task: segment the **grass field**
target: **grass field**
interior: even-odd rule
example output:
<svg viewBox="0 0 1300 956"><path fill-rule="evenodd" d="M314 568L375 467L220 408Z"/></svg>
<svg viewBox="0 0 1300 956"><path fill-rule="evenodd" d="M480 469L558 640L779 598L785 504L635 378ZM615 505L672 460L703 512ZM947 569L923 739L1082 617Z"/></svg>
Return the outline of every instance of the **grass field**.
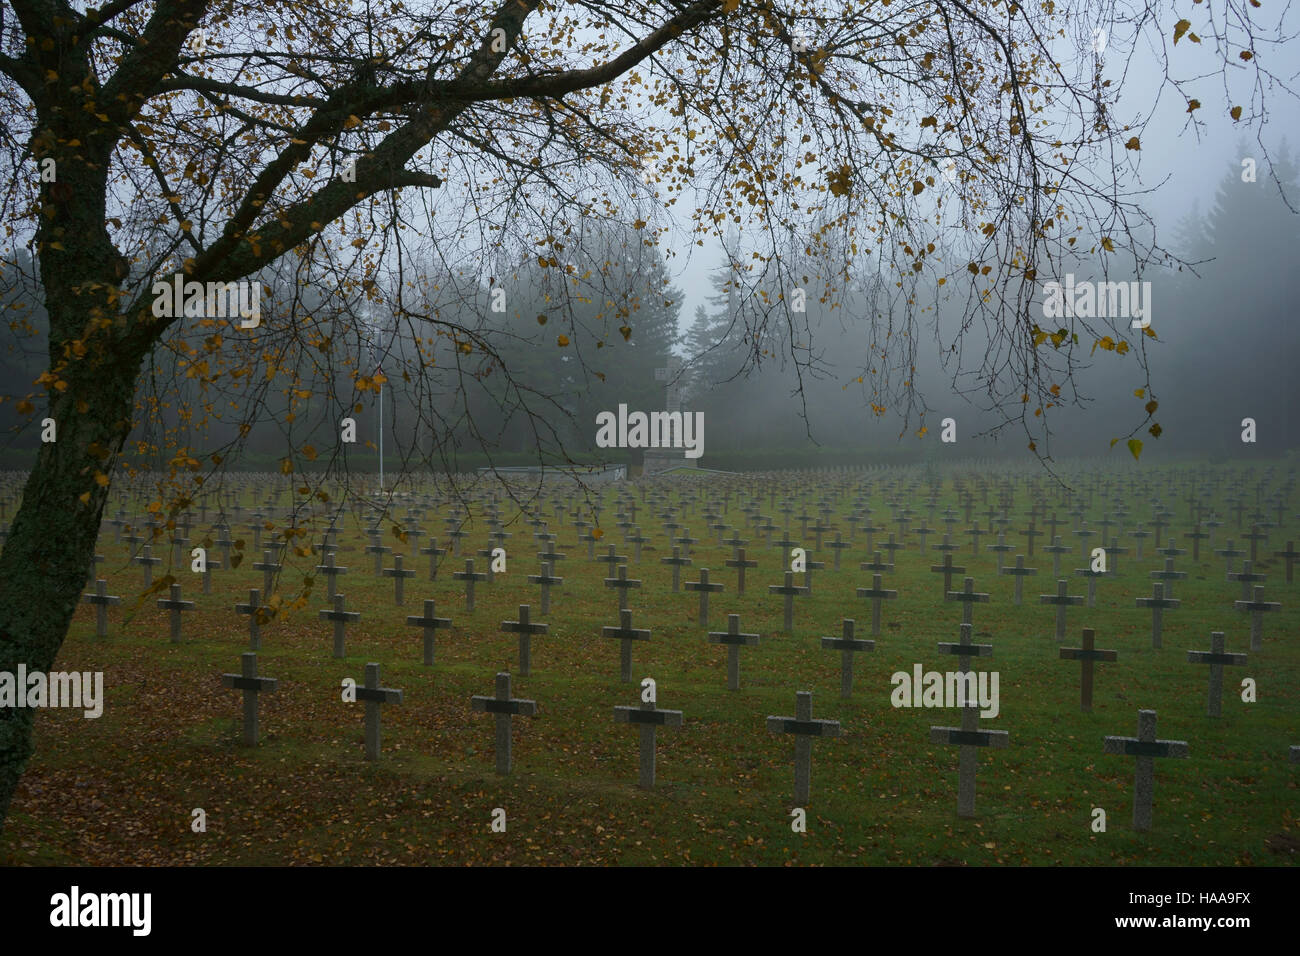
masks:
<svg viewBox="0 0 1300 956"><path fill-rule="evenodd" d="M1241 493L1249 511L1287 486L1285 471L1201 466L1104 476L1101 490L1075 495L1094 522L1124 500L1129 530L1163 500L1187 576L1172 589L1183 606L1165 613L1163 650L1151 649L1149 611L1134 607L1163 561L1148 538L1142 562L1126 532L1117 575L1099 582L1095 608L1070 607L1065 646L1077 646L1084 626L1120 660L1098 666L1093 712L1079 712L1079 663L1058 659L1053 609L1037 599L1056 590L1042 537L1030 559L1021 537L1032 498L1018 477L1007 538L1037 571L1015 607L1012 576L999 576L990 536L973 556L964 513L950 479L939 490L933 521L918 471L781 477L779 498L795 505L789 534L813 549L796 516L826 500L847 539L846 515L865 499L874 524L896 530L888 500L910 501L914 519L942 531L944 509L956 510L954 560L992 600L974 607L974 638L996 649L975 667L1000 673L1000 715L982 726L1010 732L1009 749L980 751L976 819L957 817L957 748L930 744L929 727L961 722L955 710L892 707L891 673L957 668L935 643L957 640L962 606L941 600L939 533L929 536L924 554L913 532L884 582L901 596L885 604L876 650L856 656L854 697L839 699L840 654L819 646L851 616L870 638L870 605L853 592L872 583L860 529L836 573L829 549L818 551L813 595L795 600L794 635L781 634L782 602L766 586L780 583L791 556L751 530L739 531L759 564L738 596L730 549L705 528L701 493L720 505L723 486L763 488L757 504L782 528L766 483L745 478L658 485L636 520L655 545L636 563L606 507L603 541L629 557L633 625L654 631L633 649L633 679L655 678L660 707L684 710L684 726L659 731L657 788L637 789L637 731L613 721L613 707L638 703L639 687L619 682L619 643L601 637L601 626L618 624L617 599L571 524L544 512L566 558L555 570L565 581L542 618L532 527L509 524L508 572L478 587L476 611L468 614L450 555L432 584L415 544L384 538L418 572L398 609L391 580L374 576L361 524L348 520L336 560L350 569L338 586L363 619L349 628L346 660L331 658L331 624L317 619L326 584L318 579L308 608L264 625L258 672L279 679L279 692L262 696L260 746L239 745L240 695L218 683L247 647L247 621L232 610L262 578L250 565L215 572L210 597L187 568L175 572L198 610L185 616L183 643L169 643L166 615L149 595L126 626L121 621L142 590L142 576L105 525L100 572L124 604L110 611L110 637L94 637L94 608L81 606L57 664L59 670L104 671L107 701L102 718L86 721L79 711L45 710L37 718L37 748L0 841L0 864L895 864L1274 865L1295 863L1300 842L1300 765L1287 762L1288 745L1300 744L1300 582L1288 586L1275 551L1300 534L1295 501L1259 549L1266 597L1284 608L1265 617L1263 651L1249 652L1249 618L1231 607L1241 592L1213 550L1242 537L1227 497ZM726 649L707 643L693 592L672 593L658 494L674 498L678 518L698 540L681 580L697 580L700 566L727 588L710 601L710 630L724 630L730 612L762 642L741 652L741 690L726 691ZM499 630L525 602L551 629L533 640L531 677L514 676L513 695L538 700L539 716L514 719L514 774L494 774L492 718L470 711L470 695L491 694L496 670L516 671L517 637ZM1103 735L1134 735L1139 708L1159 712L1158 737L1189 741L1191 759L1156 761L1154 830L1135 834L1130 824L1135 760L1101 753ZM842 737L815 740L806 833L791 832L793 738L767 732L767 714L793 715L798 690L812 690L814 717L841 721ZM405 703L383 707L383 756L374 764L362 759L363 707L341 702L342 678L361 679L366 661L380 661L384 686L404 689ZM1223 717L1206 717L1207 666L1186 662L1186 650L1208 650L1215 629L1249 662L1225 669ZM1049 478L1032 475L1046 508L1067 522L1058 533L1076 550L1061 563L1072 595L1087 593L1069 509ZM436 667L421 665L421 631L404 623L430 596L456 627L438 633ZM1193 492L1223 523L1192 561L1187 497ZM1001 476L966 476L981 528L986 527L980 479L996 504ZM487 547L487 526L477 518L461 553ZM446 506L418 522L440 545ZM294 591L312 560L297 558L282 587ZM724 523L741 528L747 522L733 491ZM1240 681L1249 676L1259 685L1257 703L1241 702ZM491 831L492 810L506 810L507 832ZM194 808L206 811L206 833L191 832ZM1109 815L1106 833L1091 829L1096 806Z"/></svg>

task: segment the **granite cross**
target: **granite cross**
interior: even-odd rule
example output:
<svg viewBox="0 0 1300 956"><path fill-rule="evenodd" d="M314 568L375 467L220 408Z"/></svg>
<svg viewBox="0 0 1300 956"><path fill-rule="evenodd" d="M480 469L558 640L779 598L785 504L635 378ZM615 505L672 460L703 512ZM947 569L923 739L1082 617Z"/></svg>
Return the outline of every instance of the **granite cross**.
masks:
<svg viewBox="0 0 1300 956"><path fill-rule="evenodd" d="M1249 601L1244 600L1234 601L1234 609L1251 613L1250 650L1255 651L1262 651L1263 627L1263 613L1281 611L1282 605L1277 602L1267 602L1263 600L1263 586L1255 586L1253 600Z"/></svg>
<svg viewBox="0 0 1300 956"><path fill-rule="evenodd" d="M83 594L83 603L88 603L96 606L96 636L101 637L106 637L108 624L107 609L109 605L121 604L121 597L107 594L107 583L105 579L96 579L96 592Z"/></svg>
<svg viewBox="0 0 1300 956"><path fill-rule="evenodd" d="M491 713L495 716L495 739L496 773L508 776L512 768L512 746L511 723L513 715L534 717L537 712L537 702L532 700L511 698L511 675L507 672L497 672L495 680L495 697L475 695L470 698L473 711Z"/></svg>
<svg viewBox="0 0 1300 956"><path fill-rule="evenodd" d="M855 653L873 651L875 646L875 641L854 637L855 623L854 619L843 619L842 624L842 637L838 638L822 636L821 641L822 648L830 650L839 650L841 654L841 698L847 699L852 697L853 677L853 658Z"/></svg>
<svg viewBox="0 0 1300 956"><path fill-rule="evenodd" d="M973 604L979 602L988 602L990 597L988 593L974 592L973 576L964 578L964 591L950 591L945 594L945 601L955 601L963 603L963 616L962 623L973 624Z"/></svg>
<svg viewBox="0 0 1300 956"><path fill-rule="evenodd" d="M515 633L519 635L519 671L522 676L529 676L531 671L531 636L535 634L543 634L547 633L549 625L542 623L535 623L530 621L530 606L522 603L518 608L518 621L503 621L499 627L502 632Z"/></svg>
<svg viewBox="0 0 1300 956"><path fill-rule="evenodd" d="M614 718L616 722L638 725L640 738L639 786L645 789L651 789L655 786L656 768L656 735L658 727L681 727L683 719L683 711L658 709L654 702L642 702L639 707L614 706Z"/></svg>
<svg viewBox="0 0 1300 956"><path fill-rule="evenodd" d="M883 600L893 600L898 598L898 591L894 589L883 589L883 576L879 573L874 573L872 588L856 588L856 597L870 599L872 606L872 636L877 638L880 634L881 610Z"/></svg>
<svg viewBox="0 0 1300 956"><path fill-rule="evenodd" d="M721 592L725 587L720 583L709 583L709 568L700 568L700 580L696 582L685 582L685 589L699 593L699 603L698 626L707 629L708 625L708 602L710 593Z"/></svg>
<svg viewBox="0 0 1300 956"><path fill-rule="evenodd" d="M365 665L364 686L355 688L356 700L365 702L365 759L373 761L378 759L381 748L381 705L392 703L400 704L403 700L403 690L380 687L380 664L372 662Z"/></svg>
<svg viewBox="0 0 1300 956"><path fill-rule="evenodd" d="M1152 809L1154 782L1154 758L1161 757L1185 758L1189 756L1189 746L1186 741L1156 740L1157 712L1152 710L1139 710L1137 737L1108 736L1104 738L1103 753L1133 756L1136 762L1133 814L1133 828L1139 831L1150 831L1152 823Z"/></svg>
<svg viewBox="0 0 1300 956"><path fill-rule="evenodd" d="M727 645L728 649L727 670L728 690L739 690L739 652L741 646L754 646L759 644L759 635L755 633L741 633L739 629L740 625L740 618L738 614L728 614L728 630L724 632L709 632L706 637L710 643Z"/></svg>
<svg viewBox="0 0 1300 956"><path fill-rule="evenodd" d="M453 572L453 579L465 582L466 609L468 613L474 610L475 583L486 579L487 575L483 573L475 573L474 568L474 558L466 558L465 572Z"/></svg>
<svg viewBox="0 0 1300 956"><path fill-rule="evenodd" d="M1063 578L1058 580L1058 586L1056 595L1040 595L1040 604L1056 605L1056 620L1055 635L1057 642L1065 641L1066 617L1066 608L1071 605L1078 605L1084 603L1084 597L1068 595L1067 590L1067 580Z"/></svg>
<svg viewBox="0 0 1300 956"><path fill-rule="evenodd" d="M767 716L766 720L768 729L772 733L795 734L794 776L794 805L800 807L806 806L810 800L811 778L811 746L813 737L839 736L841 727L838 721L812 718L812 693L805 690L796 693L796 717Z"/></svg>
<svg viewBox="0 0 1300 956"><path fill-rule="evenodd" d="M550 611L550 592L552 587L557 587L563 584L564 578L553 575L553 566L551 562L545 561L541 564L540 575L529 575L527 579L529 583L539 585L541 594L541 613L546 616Z"/></svg>
<svg viewBox="0 0 1300 956"><path fill-rule="evenodd" d="M796 586L793 582L793 572L786 570L784 585L768 585L768 592L782 595L784 600L784 606L783 629L785 633L793 633L793 601L796 596L806 595L809 590L806 586Z"/></svg>
<svg viewBox="0 0 1300 956"><path fill-rule="evenodd" d="M181 588L180 584L172 583L169 588L169 597L157 599L157 607L169 610L170 624L170 639L172 643L179 643L182 637L181 630L181 614L194 609L195 605L193 601L186 601L181 599Z"/></svg>
<svg viewBox="0 0 1300 956"><path fill-rule="evenodd" d="M272 553L269 549L263 551L263 558L261 562L254 563L253 570L263 571L263 593L269 597L272 594L275 574L282 568L280 564L272 560Z"/></svg>
<svg viewBox="0 0 1300 956"><path fill-rule="evenodd" d="M247 604L235 604L235 610L237 614L245 614L249 616L249 629L250 649L256 651L261 649L261 645L259 613L259 589L249 589L249 598Z"/></svg>
<svg viewBox="0 0 1300 956"><path fill-rule="evenodd" d="M347 623L359 621L361 614L358 612L345 610L346 595L335 593L333 609L320 609L319 618L323 620L329 620L333 622L333 655L336 659L345 657L345 630Z"/></svg>
<svg viewBox="0 0 1300 956"><path fill-rule="evenodd" d="M648 641L652 635L650 629L634 629L631 622L632 612L626 609L620 609L620 626L603 626L602 637L621 640L620 657L620 680L625 683L632 683L632 641Z"/></svg>
<svg viewBox="0 0 1300 956"><path fill-rule="evenodd" d="M416 571L403 568L403 554L394 554L395 567L382 570L382 574L394 579L394 600L395 606L402 606L404 602L404 579L416 576Z"/></svg>
<svg viewBox="0 0 1300 956"><path fill-rule="evenodd" d="M672 593L679 593L680 589L680 574L681 568L692 563L691 558L680 556L680 548L674 545L671 557L664 557L660 559L660 563L672 566Z"/></svg>
<svg viewBox="0 0 1300 956"><path fill-rule="evenodd" d="M961 728L938 726L930 727L930 741L935 744L959 746L958 816L965 818L973 817L975 813L976 780L978 748L987 747L1004 750L1009 744L1009 735L1007 731L984 731L979 729L979 704L967 701L962 709Z"/></svg>
<svg viewBox="0 0 1300 956"><path fill-rule="evenodd" d="M1224 665L1244 665L1247 661L1247 655L1238 653L1226 653L1224 632L1215 631L1212 635L1212 647L1209 652L1197 651L1187 651L1187 662L1206 664L1210 665L1209 685L1207 707L1207 715L1216 718L1221 716L1222 710L1223 671Z"/></svg>
<svg viewBox="0 0 1300 956"><path fill-rule="evenodd" d="M604 582L605 588L615 588L618 592L618 606L620 611L627 610L629 606L628 601L628 590L641 587L642 583L641 579L628 579L627 574L628 567L624 564L619 564L617 577L605 578Z"/></svg>
<svg viewBox="0 0 1300 956"><path fill-rule="evenodd" d="M453 623L451 619L436 617L436 602L431 599L424 599L423 615L407 616L406 621L407 626L421 627L423 632L423 665L428 666L433 666L435 662L435 643L436 631L441 628L450 628Z"/></svg>
<svg viewBox="0 0 1300 956"><path fill-rule="evenodd" d="M257 676L257 655L253 652L244 652L241 656L241 674L226 673L221 675L222 685L227 688L241 690L243 694L243 743L247 746L256 746L259 733L258 708L259 692L276 692L278 685L277 679Z"/></svg>
<svg viewBox="0 0 1300 956"><path fill-rule="evenodd" d="M747 560L745 550L742 546L735 549L735 556L726 562L726 567L737 568L737 594L745 594L745 574L746 568L753 568L758 566L758 562L754 560Z"/></svg>
<svg viewBox="0 0 1300 956"><path fill-rule="evenodd" d="M1001 567L1000 573L1015 576L1014 599L1014 605L1022 605L1023 593L1023 583L1024 577L1038 574L1036 568L1028 568L1024 566L1024 555L1017 555L1015 567Z"/></svg>

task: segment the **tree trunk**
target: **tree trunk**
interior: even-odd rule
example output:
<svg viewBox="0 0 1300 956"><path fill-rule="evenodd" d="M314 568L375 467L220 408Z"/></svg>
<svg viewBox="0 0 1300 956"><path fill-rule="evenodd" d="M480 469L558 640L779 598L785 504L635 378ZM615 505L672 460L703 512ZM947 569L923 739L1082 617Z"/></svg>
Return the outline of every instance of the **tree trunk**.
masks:
<svg viewBox="0 0 1300 956"><path fill-rule="evenodd" d="M66 388L51 387L48 417L55 420L55 440L41 445L37 462L27 481L0 560L0 670L15 674L21 662L30 671L50 671L62 644L87 578L108 493L107 475L131 427L135 385L143 357L140 347L131 348L122 333L125 323L103 321L105 297L88 294L73 308L51 309L51 361L57 370L66 345L77 341L89 346L88 355L64 365L57 375ZM33 751L33 709L0 707L0 826L1 830L21 775ZM70 327L79 330L80 340L66 334ZM46 295L52 307L60 295Z"/></svg>

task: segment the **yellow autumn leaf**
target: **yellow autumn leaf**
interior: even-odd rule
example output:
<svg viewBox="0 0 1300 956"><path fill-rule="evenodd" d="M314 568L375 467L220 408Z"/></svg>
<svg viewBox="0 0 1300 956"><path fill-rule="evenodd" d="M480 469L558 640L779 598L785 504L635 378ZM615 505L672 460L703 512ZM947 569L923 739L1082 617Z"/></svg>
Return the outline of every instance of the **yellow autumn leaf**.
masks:
<svg viewBox="0 0 1300 956"><path fill-rule="evenodd" d="M557 345L560 347L565 347L569 345L569 340L567 336L563 334L557 335Z"/></svg>
<svg viewBox="0 0 1300 956"><path fill-rule="evenodd" d="M1145 388L1139 388L1134 390L1134 396L1140 399L1145 397Z"/></svg>
<svg viewBox="0 0 1300 956"><path fill-rule="evenodd" d="M1175 23L1173 38L1173 42L1175 46L1185 33L1190 29L1191 25L1190 21L1186 19L1181 19Z"/></svg>
<svg viewBox="0 0 1300 956"><path fill-rule="evenodd" d="M361 120L355 115L353 114L348 116L347 120L345 121L343 125L345 129L351 129L361 124Z"/></svg>
<svg viewBox="0 0 1300 956"><path fill-rule="evenodd" d="M1101 246L1107 251L1114 252L1114 243L1110 237L1103 237L1101 240Z"/></svg>
<svg viewBox="0 0 1300 956"><path fill-rule="evenodd" d="M1133 136L1127 141L1125 145L1128 150L1140 151L1140 141L1137 136Z"/></svg>
<svg viewBox="0 0 1300 956"><path fill-rule="evenodd" d="M1143 443L1140 439L1132 438L1128 440L1127 445L1135 460L1139 460L1143 445Z"/></svg>

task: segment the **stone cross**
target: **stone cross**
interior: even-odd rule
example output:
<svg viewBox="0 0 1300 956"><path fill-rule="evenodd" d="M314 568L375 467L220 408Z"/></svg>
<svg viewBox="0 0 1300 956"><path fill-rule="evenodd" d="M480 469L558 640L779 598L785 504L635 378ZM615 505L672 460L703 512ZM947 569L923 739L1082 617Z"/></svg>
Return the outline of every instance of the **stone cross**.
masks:
<svg viewBox="0 0 1300 956"><path fill-rule="evenodd" d="M1054 536L1052 544L1043 548L1044 552L1049 553L1053 555L1053 577L1060 579L1061 555L1072 553L1072 548L1061 544L1061 540L1059 536Z"/></svg>
<svg viewBox="0 0 1300 956"><path fill-rule="evenodd" d="M1157 582L1153 584L1153 594L1151 598L1139 598L1135 599L1137 607L1150 607L1152 614L1152 624L1151 635L1153 648L1158 649L1162 647L1162 618L1164 609L1177 609L1180 605L1180 600L1166 597L1164 584Z"/></svg>
<svg viewBox="0 0 1300 956"><path fill-rule="evenodd" d="M1152 824L1152 807L1154 783L1154 758L1161 757L1185 758L1189 756L1189 746L1186 741L1156 740L1157 712L1152 710L1139 710L1137 737L1108 736L1104 738L1103 753L1133 756L1136 762L1133 814L1133 828L1138 831L1150 831Z"/></svg>
<svg viewBox="0 0 1300 956"><path fill-rule="evenodd" d="M318 574L324 575L327 579L327 598L332 601L336 593L336 580L338 576L346 574L349 568L337 566L334 552L328 552L325 558L324 564L317 565L315 569Z"/></svg>
<svg viewBox="0 0 1300 956"><path fill-rule="evenodd" d="M1250 601L1251 593L1251 585L1262 584L1267 580L1267 576L1253 571L1254 562L1246 559L1243 563L1243 571L1235 573L1230 572L1226 574L1226 579L1238 581L1241 585L1241 601Z"/></svg>
<svg viewBox="0 0 1300 956"><path fill-rule="evenodd" d="M530 621L530 606L522 603L518 608L518 621L503 621L499 627L502 632L518 633L519 637L519 669L521 676L529 676L531 671L531 636L535 634L546 634L550 625L543 623L535 623Z"/></svg>
<svg viewBox="0 0 1300 956"><path fill-rule="evenodd" d="M1250 541L1251 557L1252 564L1258 561L1257 551L1259 542L1267 540L1268 534L1261 532L1258 525L1252 525L1251 533L1243 535L1244 539Z"/></svg>
<svg viewBox="0 0 1300 956"><path fill-rule="evenodd" d="M447 549L443 548L438 548L436 544L436 539L430 538L429 546L418 549L420 554L427 554L429 557L429 581L434 581L436 578L438 563L438 559L447 553Z"/></svg>
<svg viewBox="0 0 1300 956"><path fill-rule="evenodd" d="M660 563L672 566L672 593L679 593L680 589L680 572L682 567L692 563L691 558L680 556L680 548L674 545L671 557L664 557L660 559Z"/></svg>
<svg viewBox="0 0 1300 956"><path fill-rule="evenodd" d="M277 679L257 676L257 655L253 652L244 652L241 656L241 674L226 673L221 675L222 686L226 688L241 690L243 694L243 743L247 746L256 746L259 734L258 706L259 692L276 692L278 685Z"/></svg>
<svg viewBox="0 0 1300 956"><path fill-rule="evenodd" d="M407 626L421 627L423 632L423 665L428 666L433 666L435 662L435 641L436 631L441 628L450 628L453 623L451 619L436 617L436 602L431 599L424 599L423 615L407 616L406 621Z"/></svg>
<svg viewBox="0 0 1300 956"><path fill-rule="evenodd" d="M512 770L512 749L511 722L514 715L534 717L537 712L537 702L532 700L511 698L511 675L507 672L497 672L494 697L476 695L470 698L473 711L491 713L495 716L495 739L496 773L507 776Z"/></svg>
<svg viewBox="0 0 1300 956"><path fill-rule="evenodd" d="M617 577L604 579L605 588L613 588L618 591L619 611L629 610L627 590L641 587L642 583L640 579L627 579L627 565L619 564Z"/></svg>
<svg viewBox="0 0 1300 956"><path fill-rule="evenodd" d="M1014 546L1005 543L1005 534L999 533L996 544L987 546L987 550L992 551L997 553L998 574L1004 573L1005 569L1004 557L1006 553L1014 550Z"/></svg>
<svg viewBox="0 0 1300 956"><path fill-rule="evenodd" d="M249 616L249 627L250 649L256 651L261 649L260 625L258 612L260 608L259 599L259 589L249 589L249 598L247 604L235 604L235 610L237 614L244 614Z"/></svg>
<svg viewBox="0 0 1300 956"><path fill-rule="evenodd" d="M1094 608L1096 603L1096 590L1098 580L1111 576L1111 571L1097 571L1090 567L1075 569L1074 575L1086 578L1088 583L1087 588L1086 603L1089 608Z"/></svg>
<svg viewBox="0 0 1300 956"><path fill-rule="evenodd" d="M784 585L768 585L768 592L782 595L784 599L784 606L783 629L785 633L793 633L793 601L796 596L806 595L809 590L806 586L796 586L793 582L793 572L786 570Z"/></svg>
<svg viewBox="0 0 1300 956"><path fill-rule="evenodd" d="M955 566L953 563L952 552L945 552L943 564L931 566L930 571L937 574L941 572L944 576L943 594L945 594L952 589L952 576L955 574L963 574L967 569L963 566Z"/></svg>
<svg viewBox="0 0 1300 956"><path fill-rule="evenodd" d="M1283 558L1285 562L1285 566L1286 582L1289 584L1293 582L1293 565L1296 560L1300 558L1300 553L1295 550L1294 541L1288 540L1286 543L1286 549L1282 551L1275 551L1273 556Z"/></svg>
<svg viewBox="0 0 1300 956"><path fill-rule="evenodd" d="M1243 654L1225 652L1225 632L1214 631L1212 635L1212 648L1210 652L1196 651L1187 651L1187 662L1209 664L1210 670L1207 710L1207 715L1216 718L1221 716L1222 710L1223 669L1224 665L1244 665L1247 661L1247 655Z"/></svg>
<svg viewBox="0 0 1300 956"><path fill-rule="evenodd" d="M841 651L841 698L848 699L852 697L853 677L853 658L855 653L873 651L875 646L875 640L860 639L854 637L855 623L854 619L844 619L842 623L842 637L838 638L822 636L821 644L824 649Z"/></svg>
<svg viewBox="0 0 1300 956"><path fill-rule="evenodd" d="M211 575L214 570L219 570L223 567L223 563L214 557L209 557L205 558L204 567L202 574L202 593L205 595L211 595Z"/></svg>
<svg viewBox="0 0 1300 956"><path fill-rule="evenodd" d="M726 567L737 568L737 594L745 594L745 574L746 568L753 568L758 566L758 562L754 560L746 560L744 547L737 547L734 558L726 561Z"/></svg>
<svg viewBox="0 0 1300 956"><path fill-rule="evenodd" d="M617 706L613 709L615 722L633 724L639 727L640 739L639 786L645 789L652 789L655 783L656 755L656 734L658 727L681 727L683 719L683 711L658 709L654 702L642 702L639 707Z"/></svg>
<svg viewBox="0 0 1300 956"><path fill-rule="evenodd" d="M179 643L181 639L181 614L194 609L195 605L193 601L185 601L181 599L181 586L174 583L170 585L168 598L161 598L157 600L157 607L169 610L170 624L170 639L172 643Z"/></svg>
<svg viewBox="0 0 1300 956"><path fill-rule="evenodd" d="M377 577L382 574L383 568L384 555L390 552L392 549L381 544L379 534L377 533L371 535L371 544L364 549L365 553L374 555L374 573Z"/></svg>
<svg viewBox="0 0 1300 956"><path fill-rule="evenodd" d="M1255 586L1254 591L1254 599L1250 601L1242 600L1234 602L1234 609L1251 613L1250 651L1262 651L1263 627L1263 614L1268 612L1281 611L1282 605L1277 602L1267 602L1263 600L1263 586Z"/></svg>
<svg viewBox="0 0 1300 956"><path fill-rule="evenodd" d="M465 581L466 610L471 613L474 609L474 599L475 583L486 579L487 575L483 573L475 573L474 568L474 558L466 558L465 572L453 572L453 579Z"/></svg>
<svg viewBox="0 0 1300 956"><path fill-rule="evenodd" d="M1065 641L1066 615L1067 606L1083 604L1084 596L1072 596L1067 594L1067 580L1063 578L1058 580L1058 586L1056 595L1040 595L1040 604L1056 605L1056 622L1055 635L1057 642Z"/></svg>
<svg viewBox="0 0 1300 956"><path fill-rule="evenodd" d="M359 621L361 612L345 611L346 598L345 594L334 594L334 609L321 609L318 616L323 620L329 620L333 622L333 655L336 659L345 657L345 631L347 623Z"/></svg>
<svg viewBox="0 0 1300 956"><path fill-rule="evenodd" d="M842 532L836 531L834 541L827 543L826 547L832 549L834 553L833 569L838 572L841 568L841 552L843 549L850 548L851 544L842 540Z"/></svg>
<svg viewBox="0 0 1300 956"><path fill-rule="evenodd" d="M602 637L621 640L620 657L620 680L625 683L632 683L632 641L648 641L652 635L650 629L637 629L632 627L630 610L622 609L620 613L620 626L603 626Z"/></svg>
<svg viewBox="0 0 1300 956"><path fill-rule="evenodd" d="M1177 571L1173 569L1174 557L1167 557L1162 570L1148 572L1150 578L1165 582L1165 593L1167 597L1173 598L1173 581L1187 578L1187 572Z"/></svg>
<svg viewBox="0 0 1300 956"><path fill-rule="evenodd" d="M1081 712L1091 712L1092 706L1094 675L1094 664L1099 661L1112 662L1117 661L1117 652L1113 650L1094 649L1095 633L1090 627L1082 630L1082 648L1061 648L1058 653L1061 659L1079 660L1081 664L1080 693Z"/></svg>
<svg viewBox="0 0 1300 956"><path fill-rule="evenodd" d="M971 642L973 630L973 625L964 623L959 626L959 642L955 643L947 642L941 642L937 644L938 651L942 654L957 656L959 660L959 672L964 674L970 670L970 661L972 657L992 657L994 647L990 644L975 644Z"/></svg>
<svg viewBox="0 0 1300 956"><path fill-rule="evenodd" d="M83 594L83 603L88 603L96 606L96 636L106 638L108 625L107 606L120 604L121 597L107 594L107 583L105 579L96 579L96 592Z"/></svg>
<svg viewBox="0 0 1300 956"><path fill-rule="evenodd" d="M945 601L957 601L963 603L963 616L962 623L973 624L973 604L979 602L988 602L990 597L988 593L974 592L973 576L964 578L964 590L959 592L951 591L945 594Z"/></svg>
<svg viewBox="0 0 1300 956"><path fill-rule="evenodd" d="M263 561L254 564L252 568L263 572L263 593L269 597L272 594L275 574L281 569L281 565L273 561L271 550L263 550Z"/></svg>
<svg viewBox="0 0 1300 956"><path fill-rule="evenodd" d="M1000 573L1015 576L1014 603L1018 606L1022 604L1023 592L1023 580L1025 576L1037 575L1037 568L1028 568L1024 566L1024 555L1017 555L1015 567L1001 567Z"/></svg>
<svg viewBox="0 0 1300 956"><path fill-rule="evenodd" d="M152 586L152 580L153 566L161 563L162 559L152 555L151 545L145 543L142 553L132 558L133 563L141 564L144 574L144 585L147 588Z"/></svg>
<svg viewBox="0 0 1300 956"><path fill-rule="evenodd" d="M403 700L403 690L380 687L380 664L372 662L365 665L364 686L355 688L356 700L365 702L365 759L373 761L378 759L381 748L381 705L391 703L401 704Z"/></svg>
<svg viewBox="0 0 1300 956"><path fill-rule="evenodd" d="M881 608L883 600L893 600L898 598L898 591L893 589L883 589L882 574L876 573L873 577L873 583L871 588L856 588L856 597L872 600L872 636L877 638L880 634Z"/></svg>
<svg viewBox="0 0 1300 956"><path fill-rule="evenodd" d="M1009 733L1005 731L984 731L979 729L979 705L968 701L962 709L961 728L937 726L930 727L930 741L935 744L959 746L958 816L965 818L975 817L976 780L978 747L990 747L996 749L1005 749L1009 743Z"/></svg>
<svg viewBox="0 0 1300 956"><path fill-rule="evenodd" d="M404 579L416 576L416 571L403 569L403 555L395 553L394 558L395 566L390 569L383 569L381 574L394 579L394 602L396 606L402 606L404 602Z"/></svg>
<svg viewBox="0 0 1300 956"><path fill-rule="evenodd" d="M738 614L728 614L728 630L724 632L709 632L706 637L710 643L727 645L728 649L727 674L728 690L739 690L739 652L741 646L756 646L759 642L759 635L755 633L740 633L740 618Z"/></svg>
<svg viewBox="0 0 1300 956"><path fill-rule="evenodd" d="M883 573L893 573L895 564L884 562L880 550L873 553L873 561L860 563L859 568L862 570Z"/></svg>
<svg viewBox="0 0 1300 956"><path fill-rule="evenodd" d="M720 583L709 583L709 568L700 568L700 580L696 582L685 582L685 589L699 593L699 603L698 626L707 629L708 625L708 597L710 593L721 592L725 587Z"/></svg>
<svg viewBox="0 0 1300 956"><path fill-rule="evenodd" d="M796 693L796 717L767 716L766 720L768 731L795 735L794 776L794 805L801 807L806 806L810 801L811 778L811 746L813 737L839 736L841 727L839 721L812 718L812 693L804 690Z"/></svg>
<svg viewBox="0 0 1300 956"><path fill-rule="evenodd" d="M529 575L527 579L529 583L539 585L541 593L541 611L543 615L549 614L550 608L550 591L552 587L557 587L563 584L564 578L554 576L552 562L544 561L541 565L541 573L537 575Z"/></svg>

